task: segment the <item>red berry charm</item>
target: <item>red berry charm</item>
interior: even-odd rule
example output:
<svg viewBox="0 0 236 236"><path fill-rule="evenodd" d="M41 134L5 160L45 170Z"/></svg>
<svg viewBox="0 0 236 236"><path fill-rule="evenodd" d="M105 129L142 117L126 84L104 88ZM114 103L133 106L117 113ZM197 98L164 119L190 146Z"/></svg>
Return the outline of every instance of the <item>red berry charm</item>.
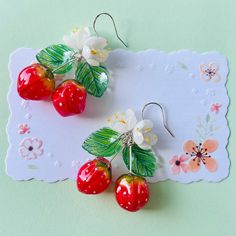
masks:
<svg viewBox="0 0 236 236"><path fill-rule="evenodd" d="M58 113L64 117L82 113L83 112L85 108L86 100L87 93L85 87L73 80L67 80L57 87L52 96L52 98L53 104Z"/></svg>
<svg viewBox="0 0 236 236"><path fill-rule="evenodd" d="M107 189L111 181L111 166L110 162L106 159L102 157L97 157L97 158L84 164L80 169L77 176L77 187L80 192L87 194L98 194L102 192Z"/></svg>
<svg viewBox="0 0 236 236"><path fill-rule="evenodd" d="M149 188L147 182L144 178L134 175L130 174L126 174L121 176L116 180L115 189L115 191L116 199L119 205L123 208L128 211L134 212L137 211L143 207L148 202L149 198Z"/></svg>
<svg viewBox="0 0 236 236"><path fill-rule="evenodd" d="M32 100L48 100L51 96L55 88L55 84L54 77L52 73L49 69L44 66L40 64L32 64L21 71L18 77L17 89L18 93L23 99Z"/></svg>

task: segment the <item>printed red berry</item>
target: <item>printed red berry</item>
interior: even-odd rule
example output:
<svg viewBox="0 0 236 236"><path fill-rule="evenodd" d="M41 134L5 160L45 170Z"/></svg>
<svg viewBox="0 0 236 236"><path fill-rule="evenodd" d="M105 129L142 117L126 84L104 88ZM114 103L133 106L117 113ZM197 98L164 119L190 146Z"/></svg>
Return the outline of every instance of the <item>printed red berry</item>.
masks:
<svg viewBox="0 0 236 236"><path fill-rule="evenodd" d="M86 100L87 93L85 87L73 80L67 80L60 84L54 92L52 96L52 98L53 104L58 113L65 117L68 116L79 114L83 112L85 108Z"/></svg>
<svg viewBox="0 0 236 236"><path fill-rule="evenodd" d="M55 88L55 84L54 77L51 71L44 66L40 64L32 64L21 71L18 77L17 88L18 94L23 98L29 100L48 100L51 96Z"/></svg>
<svg viewBox="0 0 236 236"><path fill-rule="evenodd" d="M102 157L97 157L97 158L91 161L86 162L79 170L77 177L77 187L80 192L87 194L98 194L102 192L107 189L111 181L111 163L106 159Z"/></svg>
<svg viewBox="0 0 236 236"><path fill-rule="evenodd" d="M130 174L126 174L121 176L116 180L115 187L115 191L116 199L119 205L126 210L133 212L137 211L143 207L148 202L149 198L149 189L147 181L143 178L135 175Z"/></svg>

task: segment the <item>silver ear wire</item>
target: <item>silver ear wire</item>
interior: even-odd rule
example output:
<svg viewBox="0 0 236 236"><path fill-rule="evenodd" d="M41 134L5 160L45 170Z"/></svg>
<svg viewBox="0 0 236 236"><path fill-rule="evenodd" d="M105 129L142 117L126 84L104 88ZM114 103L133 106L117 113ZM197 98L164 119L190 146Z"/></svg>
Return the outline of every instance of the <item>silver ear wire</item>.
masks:
<svg viewBox="0 0 236 236"><path fill-rule="evenodd" d="M99 35L96 29L96 24L97 20L100 16L105 15L109 16L111 19L115 30L116 36L121 43L126 47L128 48L127 44L122 40L118 34L118 33L115 22L113 18L109 13L104 12L99 14L95 17L95 18L93 22L93 28L95 32L97 35L97 36Z"/></svg>
<svg viewBox="0 0 236 236"><path fill-rule="evenodd" d="M146 104L145 104L142 110L142 119L144 119L144 112L147 107L151 105L157 105L161 110L162 114L163 124L165 128L168 132L174 139L175 136L174 135L168 127L167 125L166 118L165 114L164 109L159 103L155 102L150 102Z"/></svg>

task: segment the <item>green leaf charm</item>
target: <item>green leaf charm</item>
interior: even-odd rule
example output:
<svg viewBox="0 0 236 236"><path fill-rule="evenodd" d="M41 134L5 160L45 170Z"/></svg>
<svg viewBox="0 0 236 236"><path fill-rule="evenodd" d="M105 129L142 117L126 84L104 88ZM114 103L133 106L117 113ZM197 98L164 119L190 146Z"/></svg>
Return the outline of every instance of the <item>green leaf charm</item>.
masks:
<svg viewBox="0 0 236 236"><path fill-rule="evenodd" d="M151 150L145 150L140 148L137 144L133 144L132 147L132 159L133 157L132 166L132 172L140 176L147 177L153 177L155 173L157 166L155 155L153 151ZM129 148L127 145L123 150L123 159L128 169L130 169L130 153Z"/></svg>
<svg viewBox="0 0 236 236"><path fill-rule="evenodd" d="M74 50L62 44L58 44L56 45L52 45L40 51L36 56L37 60L43 65L47 67L55 73L58 74L64 74L72 69L73 65L73 60Z"/></svg>
<svg viewBox="0 0 236 236"><path fill-rule="evenodd" d="M88 93L96 97L100 97L103 95L107 88L109 79L108 78L108 73L107 69L103 66L102 65L98 66L92 66L86 62L83 62L78 65L76 72L76 80L84 86L86 87Z"/></svg>
<svg viewBox="0 0 236 236"><path fill-rule="evenodd" d="M123 143L119 133L109 128L103 128L91 134L85 141L82 146L83 148L91 154L97 156L109 157L114 155L116 154L122 149Z"/></svg>

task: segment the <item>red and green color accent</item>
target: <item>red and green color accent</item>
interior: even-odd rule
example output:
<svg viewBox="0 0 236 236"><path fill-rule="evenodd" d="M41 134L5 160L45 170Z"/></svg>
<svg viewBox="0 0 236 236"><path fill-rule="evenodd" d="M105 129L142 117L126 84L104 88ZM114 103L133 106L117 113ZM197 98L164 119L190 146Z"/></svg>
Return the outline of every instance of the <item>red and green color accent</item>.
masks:
<svg viewBox="0 0 236 236"><path fill-rule="evenodd" d="M126 174L121 176L116 180L115 187L115 193L116 199L119 205L124 209L128 211L134 212L137 211L145 206L149 200L149 189L147 181L143 178L132 174Z"/></svg>
<svg viewBox="0 0 236 236"><path fill-rule="evenodd" d="M111 163L106 159L102 157L98 157L93 160L86 162L80 169L77 176L77 189L81 192L87 194L98 194L102 192L107 189L111 182Z"/></svg>
<svg viewBox="0 0 236 236"><path fill-rule="evenodd" d="M55 88L55 84L54 77L50 70L44 66L36 63L29 66L23 69L20 73L18 77L17 88L17 90L19 94L23 99L30 100L49 100Z"/></svg>
<svg viewBox="0 0 236 236"><path fill-rule="evenodd" d="M66 81L59 85L52 95L52 99L54 107L59 114L65 117L68 116L79 114L83 112L85 108L86 102L87 93L85 87L73 80L66 80Z"/></svg>

